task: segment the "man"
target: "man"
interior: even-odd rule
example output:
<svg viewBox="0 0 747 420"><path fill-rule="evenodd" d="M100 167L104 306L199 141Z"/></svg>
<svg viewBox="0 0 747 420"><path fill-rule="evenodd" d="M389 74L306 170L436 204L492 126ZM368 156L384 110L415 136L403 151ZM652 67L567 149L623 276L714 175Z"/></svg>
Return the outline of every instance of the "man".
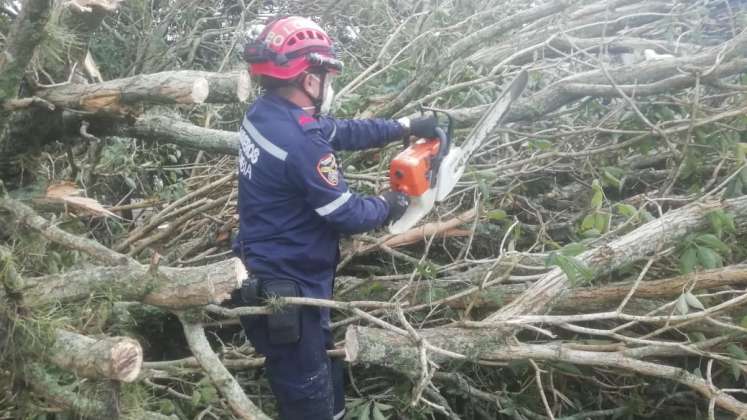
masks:
<svg viewBox="0 0 747 420"><path fill-rule="evenodd" d="M399 218L408 206L407 196L390 190L379 196L363 196L350 192L338 165L334 150L357 150L382 146L411 134L420 137L434 137L436 122L433 117L408 120L340 120L325 116L333 97L332 78L342 69L342 63L336 60L331 40L317 24L302 17L284 17L269 22L256 41L245 47L245 58L250 64L251 74L257 78L265 92L247 111L240 129L239 178L239 206L240 228L234 249L258 284L259 294L263 296L299 296L328 299L332 297L334 275L339 256L339 235L369 231ZM344 414L344 395L341 363L330 360L326 353L333 345L329 322L329 310L308 306L293 306L270 316L242 317L241 322L255 349L266 356L266 374L277 400L282 420L320 420L341 419Z"/></svg>

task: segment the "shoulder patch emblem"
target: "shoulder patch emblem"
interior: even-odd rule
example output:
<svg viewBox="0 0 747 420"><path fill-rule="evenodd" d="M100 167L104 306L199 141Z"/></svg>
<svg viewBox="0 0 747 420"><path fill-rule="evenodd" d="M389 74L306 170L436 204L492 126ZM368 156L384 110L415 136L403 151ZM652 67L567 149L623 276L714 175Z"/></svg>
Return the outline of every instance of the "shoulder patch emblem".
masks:
<svg viewBox="0 0 747 420"><path fill-rule="evenodd" d="M331 186L337 186L339 183L340 177L336 160L334 154L328 153L320 158L317 164L317 172L325 182Z"/></svg>

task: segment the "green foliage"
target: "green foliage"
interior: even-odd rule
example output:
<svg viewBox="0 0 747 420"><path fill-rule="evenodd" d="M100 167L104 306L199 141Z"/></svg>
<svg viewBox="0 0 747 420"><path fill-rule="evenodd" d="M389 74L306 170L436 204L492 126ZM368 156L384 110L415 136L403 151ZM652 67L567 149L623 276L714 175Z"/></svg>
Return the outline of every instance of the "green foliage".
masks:
<svg viewBox="0 0 747 420"><path fill-rule="evenodd" d="M428 261L424 261L418 265L416 269L418 273L422 276L427 279L435 279L437 275L438 271L438 266L433 263L434 262Z"/></svg>
<svg viewBox="0 0 747 420"><path fill-rule="evenodd" d="M602 185L599 181L595 179L592 184L592 196L590 202L591 212L584 217L581 223L579 231L583 237L590 238L597 237L608 231L611 214L607 211L602 209L605 197Z"/></svg>
<svg viewBox="0 0 747 420"><path fill-rule="evenodd" d="M393 411L393 406L375 400L355 399L348 405L348 409L345 418L347 420L385 420L390 419L393 414L388 412Z"/></svg>
<svg viewBox="0 0 747 420"><path fill-rule="evenodd" d="M687 274L695 271L697 267L701 267L705 269L710 269L723 266L724 262L724 258L731 256L732 252L732 248L725 242L725 235L731 235L736 233L733 215L727 213L720 209L715 211L709 212L706 216L710 224L712 233L692 233L685 236L678 247L680 273Z"/></svg>
<svg viewBox="0 0 747 420"><path fill-rule="evenodd" d="M574 286L589 282L594 278L594 272L584 262L572 256L564 254L561 249L561 252L552 252L546 257L545 262L546 266L558 266L567 277L571 285ZM576 251L577 250L573 248L571 252Z"/></svg>

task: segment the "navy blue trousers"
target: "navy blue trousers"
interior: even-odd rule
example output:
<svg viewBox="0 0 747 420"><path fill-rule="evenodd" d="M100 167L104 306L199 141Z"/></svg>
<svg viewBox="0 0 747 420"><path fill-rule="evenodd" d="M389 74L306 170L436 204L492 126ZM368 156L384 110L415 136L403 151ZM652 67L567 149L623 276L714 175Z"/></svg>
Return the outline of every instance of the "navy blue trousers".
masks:
<svg viewBox="0 0 747 420"><path fill-rule="evenodd" d="M243 316L240 320L248 338L257 351L265 356L265 374L276 398L281 420L329 420L341 418L345 408L344 393L344 377L342 361L338 359L331 360L325 351L334 347L331 331L321 315L320 308L303 306L301 310L301 337L297 343L277 345L268 343L267 316Z"/></svg>

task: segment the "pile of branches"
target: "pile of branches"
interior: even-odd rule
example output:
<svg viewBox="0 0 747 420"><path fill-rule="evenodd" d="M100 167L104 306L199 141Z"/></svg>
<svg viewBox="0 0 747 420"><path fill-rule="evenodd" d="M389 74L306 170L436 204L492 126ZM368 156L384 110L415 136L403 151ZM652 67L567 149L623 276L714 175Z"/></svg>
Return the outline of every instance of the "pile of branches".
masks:
<svg viewBox="0 0 747 420"><path fill-rule="evenodd" d="M338 348L330 353L350 362L349 418L493 418L542 419L609 417L744 418L747 414L747 241L747 90L743 73L747 60L747 9L741 2L612 0L520 2L316 2L312 5L234 1L143 2L108 0L27 0L0 10L0 267L0 419L51 411L94 417L265 419L275 413L268 386L257 374L263 363L236 326L238 315L270 313L285 304L333 307ZM334 300L283 299L262 307L221 307L237 284L237 262L229 248L235 231L237 127L246 104L259 94L240 59L241 45L272 14L312 15L337 39L349 68L338 82L338 117L394 117L418 114L421 104L449 111L456 124L455 141L459 143L516 73L528 70L530 83L501 126L493 128L451 196L419 226L399 236L376 231L344 239ZM374 194L388 188L387 166L399 145L380 150L342 154L344 174L355 191Z"/></svg>

